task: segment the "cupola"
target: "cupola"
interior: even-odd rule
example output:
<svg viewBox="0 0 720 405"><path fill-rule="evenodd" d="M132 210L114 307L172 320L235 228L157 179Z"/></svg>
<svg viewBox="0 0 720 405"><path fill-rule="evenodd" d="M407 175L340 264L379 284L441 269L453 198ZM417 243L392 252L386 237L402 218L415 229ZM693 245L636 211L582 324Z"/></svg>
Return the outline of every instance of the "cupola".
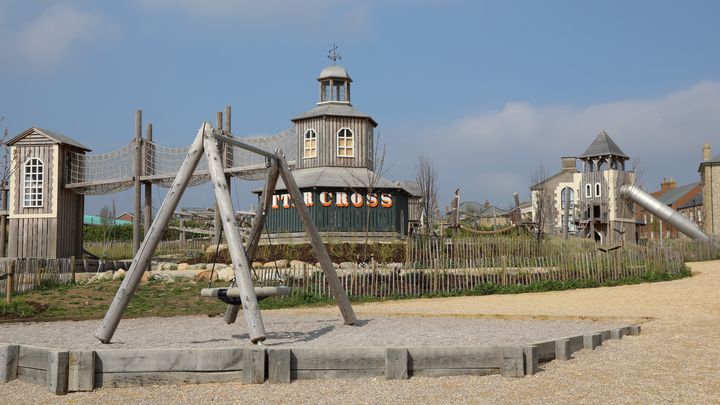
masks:
<svg viewBox="0 0 720 405"><path fill-rule="evenodd" d="M320 99L318 104L325 103L343 103L350 104L350 84L352 80L346 70L346 69L336 63L341 57L336 53L337 47L334 46L327 58L332 60L333 64L323 69L318 77L320 85Z"/></svg>

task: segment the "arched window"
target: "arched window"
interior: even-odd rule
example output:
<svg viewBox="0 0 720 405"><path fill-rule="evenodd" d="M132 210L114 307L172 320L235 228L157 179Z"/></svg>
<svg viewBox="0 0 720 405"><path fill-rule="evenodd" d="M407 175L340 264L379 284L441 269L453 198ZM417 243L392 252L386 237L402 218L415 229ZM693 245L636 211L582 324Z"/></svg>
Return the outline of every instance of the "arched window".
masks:
<svg viewBox="0 0 720 405"><path fill-rule="evenodd" d="M44 164L39 158L30 158L25 163L23 167L24 172L23 195L23 207L43 207L43 195L44 173Z"/></svg>
<svg viewBox="0 0 720 405"><path fill-rule="evenodd" d="M601 197L601 185L600 183L596 183L595 186L595 197Z"/></svg>
<svg viewBox="0 0 720 405"><path fill-rule="evenodd" d="M617 160L613 158L611 161L610 165L610 169L617 170L618 168L618 164Z"/></svg>
<svg viewBox="0 0 720 405"><path fill-rule="evenodd" d="M604 159L600 159L598 163L598 167L597 171L604 171L607 167L607 161Z"/></svg>
<svg viewBox="0 0 720 405"><path fill-rule="evenodd" d="M354 134L352 130L348 128L343 128L338 131L337 136L337 157L354 157Z"/></svg>
<svg viewBox="0 0 720 405"><path fill-rule="evenodd" d="M317 135L314 129L308 129L304 135L304 152L303 156L305 159L317 157Z"/></svg>
<svg viewBox="0 0 720 405"><path fill-rule="evenodd" d="M591 198L592 196L592 187L590 184L586 184L585 190L585 194L586 198Z"/></svg>
<svg viewBox="0 0 720 405"><path fill-rule="evenodd" d="M574 206L574 191L571 187L566 187L562 190L561 195L561 208L565 210L565 201L568 200L570 204L569 203L569 207L571 210Z"/></svg>
<svg viewBox="0 0 720 405"><path fill-rule="evenodd" d="M590 160L586 160L584 166L584 170L587 172L593 172L593 162Z"/></svg>

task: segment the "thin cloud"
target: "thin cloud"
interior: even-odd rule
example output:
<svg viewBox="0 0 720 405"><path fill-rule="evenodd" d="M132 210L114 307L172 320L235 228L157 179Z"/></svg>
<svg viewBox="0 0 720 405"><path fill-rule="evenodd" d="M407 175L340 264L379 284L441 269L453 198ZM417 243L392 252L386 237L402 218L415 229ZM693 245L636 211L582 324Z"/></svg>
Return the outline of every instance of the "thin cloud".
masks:
<svg viewBox="0 0 720 405"><path fill-rule="evenodd" d="M46 9L39 15L17 30L13 31L0 32L4 39L0 43L0 51L10 57L6 60L15 60L39 70L45 70L64 60L71 52L80 46L91 42L103 28L108 26L102 14L80 10L66 5L54 5Z"/></svg>
<svg viewBox="0 0 720 405"><path fill-rule="evenodd" d="M620 101L577 108L566 106L537 107L524 102L507 103L502 110L469 115L443 127L422 131L418 152L431 151L446 190L440 190L448 195L456 187L461 187L469 199L483 200L487 198L502 203L509 200L508 190L516 190L527 197L530 174L542 164L551 174L560 169L560 156L579 156L593 140L600 130L606 130L627 155L639 158L644 169L646 186L655 189L659 178L672 176L683 182L699 181L697 173L703 142L714 140L714 154L720 153L720 144L717 135L720 130L720 83L707 81L657 99Z"/></svg>

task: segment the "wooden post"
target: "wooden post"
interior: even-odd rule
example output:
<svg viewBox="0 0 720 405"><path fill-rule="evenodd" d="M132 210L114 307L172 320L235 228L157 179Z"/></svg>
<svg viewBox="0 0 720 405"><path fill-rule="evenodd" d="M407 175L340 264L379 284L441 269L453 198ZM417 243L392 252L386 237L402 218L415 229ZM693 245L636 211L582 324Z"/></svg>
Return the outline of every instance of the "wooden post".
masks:
<svg viewBox="0 0 720 405"><path fill-rule="evenodd" d="M217 144L217 140L211 131L206 131L204 138L204 145L208 167L215 194L218 210L216 214L220 213L224 232L233 264L233 269L236 282L241 291L242 297L243 314L245 318L251 341L256 343L265 339L265 331L250 273L250 264L242 243L242 239L237 224L231 198L228 191L221 158Z"/></svg>
<svg viewBox="0 0 720 405"><path fill-rule="evenodd" d="M148 180L144 185L144 226L143 228L146 235L152 223L152 183ZM146 140L151 143L153 139L153 127L151 123L148 123L146 129ZM154 152L150 143L144 143L144 157ZM145 175L151 175L152 167L145 166ZM148 264L147 271L151 270L151 264ZM148 162L147 157L143 161ZM154 161L154 159L150 159L150 161Z"/></svg>
<svg viewBox="0 0 720 405"><path fill-rule="evenodd" d="M298 187L285 159L280 150L278 153L278 159L280 166L280 173L287 189L291 196L298 214L304 225L314 251L325 275L332 293L336 301L344 319L345 324L351 325L355 323L357 319L349 300L323 242L311 217L303 202L303 197Z"/></svg>
<svg viewBox="0 0 720 405"><path fill-rule="evenodd" d="M271 165L268 171L267 179L261 195L252 229L251 229L246 247L247 255L251 263L254 260L257 247L259 243L263 230L268 207L270 207L279 175L279 167L276 160L272 160ZM239 309L239 305L228 305L225 315L225 319L226 323L230 324L235 322Z"/></svg>
<svg viewBox="0 0 720 405"><path fill-rule="evenodd" d="M218 204L217 197L213 205L214 217L214 227L213 244L216 245L220 243L221 235L221 229L222 223L221 214L219 210ZM222 122L223 124L222 112L217 112L216 119L216 128L222 132ZM221 157L221 162L225 161Z"/></svg>
<svg viewBox="0 0 720 405"><path fill-rule="evenodd" d="M205 131L211 131L211 125L206 121L199 130L195 139L189 150L188 154L180 168L176 177L169 189L156 217L134 258L132 263L115 296L95 336L103 343L109 343L121 319L122 315L138 286L147 267L150 263L153 254L159 243L163 233L173 215L183 193L186 188L197 165L203 154L203 135Z"/></svg>
<svg viewBox="0 0 720 405"><path fill-rule="evenodd" d="M133 254L135 255L138 251L140 247L141 233L141 218L142 214L141 199L141 185L140 178L142 174L142 110L136 110L135 117L135 136L134 141L136 154L135 158L136 160L134 170L134 205L133 228Z"/></svg>
<svg viewBox="0 0 720 405"><path fill-rule="evenodd" d="M9 267L8 276L6 280L6 303L10 304L13 292L14 287L15 269L16 261L14 260L9 263Z"/></svg>
<svg viewBox="0 0 720 405"><path fill-rule="evenodd" d="M7 215L0 214L0 257L5 257L7 253L6 250L6 245L7 223L8 220ZM0 206L0 211L8 211L9 205L7 200L8 196L8 192L7 185L3 183L4 184L0 184L0 200L2 203Z"/></svg>
<svg viewBox="0 0 720 405"><path fill-rule="evenodd" d="M72 283L75 283L76 281L76 265L75 260L76 262L75 256L71 256L70 260L71 278Z"/></svg>

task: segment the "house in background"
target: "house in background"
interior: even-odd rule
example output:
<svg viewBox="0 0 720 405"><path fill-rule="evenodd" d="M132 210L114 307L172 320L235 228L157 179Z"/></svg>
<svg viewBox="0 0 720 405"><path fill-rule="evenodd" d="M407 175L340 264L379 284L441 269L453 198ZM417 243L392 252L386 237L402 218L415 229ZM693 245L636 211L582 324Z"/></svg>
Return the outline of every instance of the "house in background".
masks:
<svg viewBox="0 0 720 405"><path fill-rule="evenodd" d="M702 187L701 183L694 183L678 186L675 180L663 178L659 190L648 193L656 198L662 203L678 211L693 221L702 228L702 215L698 215L697 210L702 210L702 201L697 198L702 196ZM659 219L636 204L635 207L636 217L640 223L646 224L638 229L640 238L649 239L659 239L662 228L662 238L669 238L686 237L675 228L668 224L662 223Z"/></svg>
<svg viewBox="0 0 720 405"><path fill-rule="evenodd" d="M131 213L127 212L123 212L123 213L115 217L116 220L127 221L132 222L134 218L134 215Z"/></svg>

